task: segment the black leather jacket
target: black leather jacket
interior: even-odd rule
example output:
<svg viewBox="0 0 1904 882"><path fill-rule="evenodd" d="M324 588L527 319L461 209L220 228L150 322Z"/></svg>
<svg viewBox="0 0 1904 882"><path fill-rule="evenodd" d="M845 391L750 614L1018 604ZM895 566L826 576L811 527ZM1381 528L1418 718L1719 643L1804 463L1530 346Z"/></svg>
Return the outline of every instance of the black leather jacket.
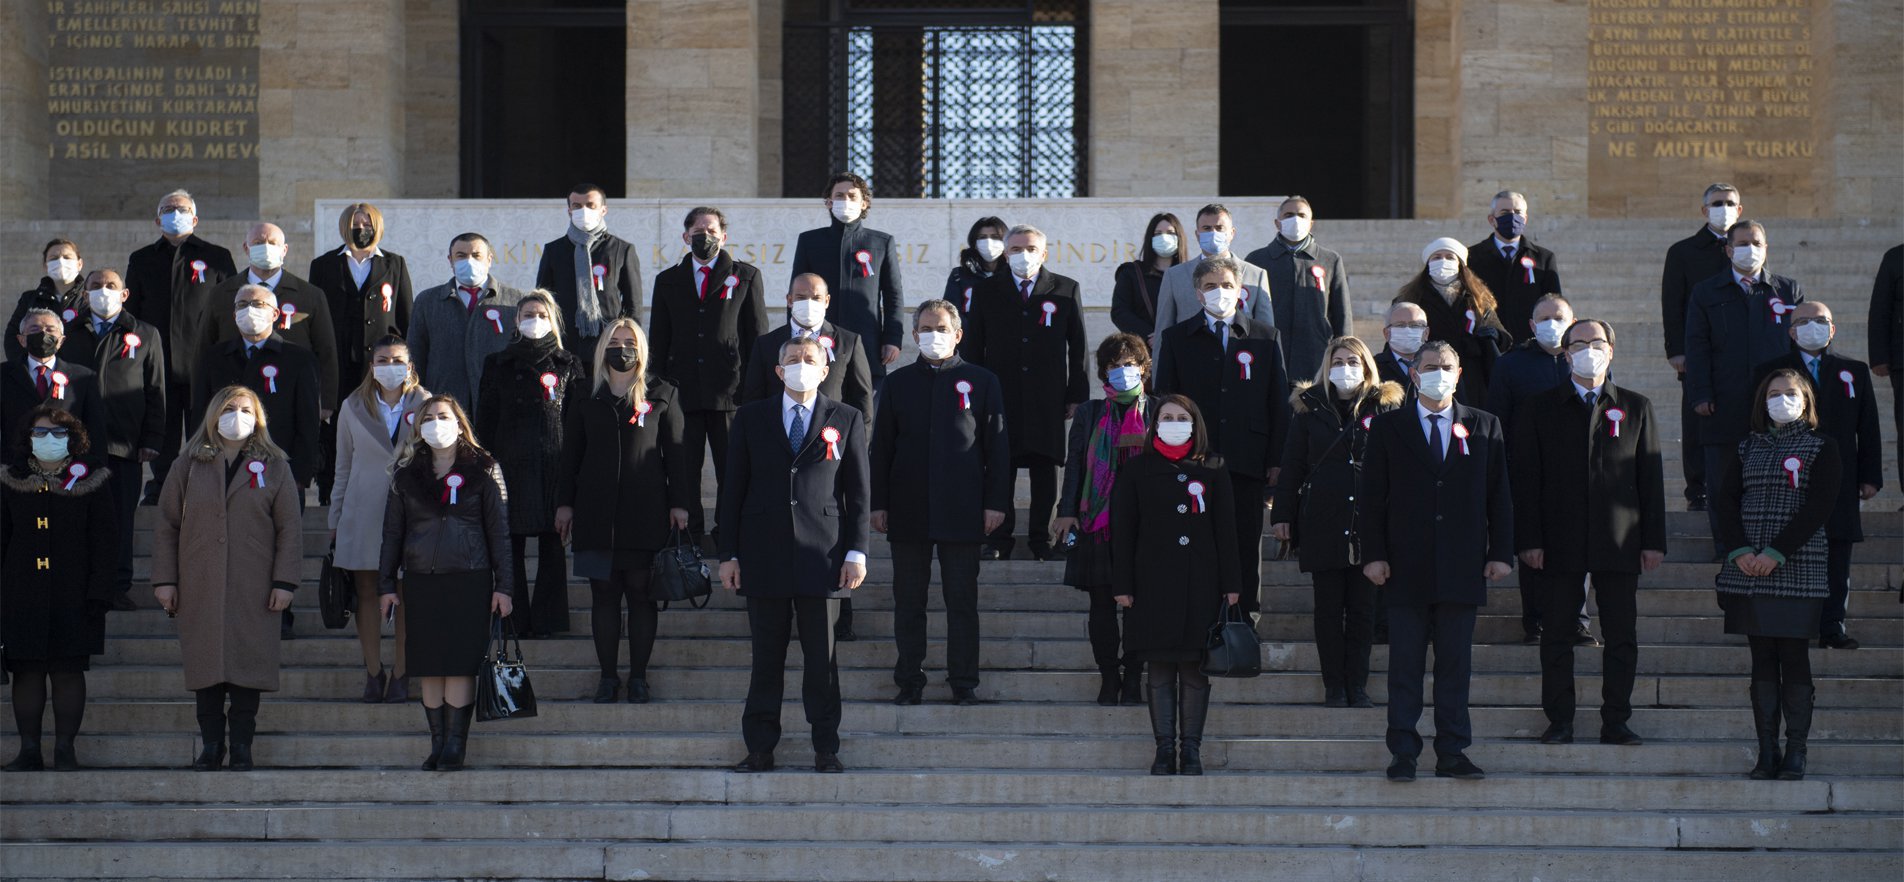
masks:
<svg viewBox="0 0 1904 882"><path fill-rule="evenodd" d="M439 574L490 571L495 592L513 596L513 570L506 509L507 492L500 471L491 459L460 458L444 479L435 477L428 456L419 456L395 474L385 510L380 572L380 592L394 595L399 574ZM448 483L451 476L462 477L454 502L449 501Z"/></svg>

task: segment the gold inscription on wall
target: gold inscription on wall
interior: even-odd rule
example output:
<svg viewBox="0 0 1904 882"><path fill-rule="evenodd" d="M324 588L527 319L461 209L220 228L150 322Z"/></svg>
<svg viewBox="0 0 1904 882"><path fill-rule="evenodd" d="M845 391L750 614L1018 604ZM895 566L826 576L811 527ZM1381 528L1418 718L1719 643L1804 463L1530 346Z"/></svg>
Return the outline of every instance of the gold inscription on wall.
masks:
<svg viewBox="0 0 1904 882"><path fill-rule="evenodd" d="M99 216L157 200L158 194L182 185L198 195L201 213L211 214L223 205L254 214L257 199L259 4L256 0L46 0L47 24L46 96L50 135L48 145L55 216Z"/></svg>
<svg viewBox="0 0 1904 882"><path fill-rule="evenodd" d="M1815 30L1812 0L1589 0L1589 72L1587 78L1591 195L1596 208L1612 209L1647 196L1654 186L1698 188L1734 169L1761 170L1795 184L1810 178L1820 159L1823 60L1813 50L1830 42ZM1787 207L1809 214L1795 203Z"/></svg>

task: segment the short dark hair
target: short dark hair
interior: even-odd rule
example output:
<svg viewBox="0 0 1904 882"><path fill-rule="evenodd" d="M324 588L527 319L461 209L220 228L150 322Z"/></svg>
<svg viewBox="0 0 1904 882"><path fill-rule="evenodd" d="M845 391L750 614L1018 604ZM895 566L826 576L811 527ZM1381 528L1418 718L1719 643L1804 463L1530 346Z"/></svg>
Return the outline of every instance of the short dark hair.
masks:
<svg viewBox="0 0 1904 882"><path fill-rule="evenodd" d="M1423 357L1429 352L1433 351L1452 360L1457 368L1461 365L1461 359L1458 351L1449 342L1442 340L1429 340L1424 342L1414 356L1413 362L1417 371Z"/></svg>
<svg viewBox="0 0 1904 882"><path fill-rule="evenodd" d="M862 216L869 211L872 198L870 186L864 178L857 174L850 172L843 171L834 174L829 179L822 194L822 198L830 198L834 187L841 183L850 183L861 192L865 206Z"/></svg>
<svg viewBox="0 0 1904 882"><path fill-rule="evenodd" d="M1109 335L1100 343L1096 350L1097 373L1100 380L1108 383L1108 371L1112 365L1126 358L1133 358L1147 376L1152 369L1152 358L1147 342L1143 337L1125 332L1118 332Z"/></svg>
<svg viewBox="0 0 1904 882"><path fill-rule="evenodd" d="M1196 218L1200 220L1201 217L1208 215L1220 215L1233 218L1233 215L1227 207L1221 203L1210 203L1201 208L1197 213Z"/></svg>
<svg viewBox="0 0 1904 882"><path fill-rule="evenodd" d="M1727 192L1737 195L1742 195L1736 186L1729 183L1721 182L1716 182L1707 187L1702 196L1702 201L1710 200L1714 193Z"/></svg>
<svg viewBox="0 0 1904 882"><path fill-rule="evenodd" d="M1292 203L1300 203L1305 206L1310 208L1312 215L1314 210L1313 205L1306 197L1299 194L1295 194L1287 197L1279 203L1278 212L1280 214L1282 210Z"/></svg>
<svg viewBox="0 0 1904 882"><path fill-rule="evenodd" d="M1214 257L1201 259L1193 270L1193 286L1198 285L1207 277L1221 271L1226 271L1230 272L1239 285L1243 284L1241 262L1232 257Z"/></svg>
<svg viewBox="0 0 1904 882"><path fill-rule="evenodd" d="M452 249L457 243L468 242L480 242L493 251L493 246L486 237L479 233L473 232L464 232L453 238L450 244Z"/></svg>
<svg viewBox="0 0 1904 882"><path fill-rule="evenodd" d="M600 195L605 202L608 197L606 191L601 186L588 182L582 182L574 185L567 191L570 193L578 193L586 196L591 193Z"/></svg>
<svg viewBox="0 0 1904 882"><path fill-rule="evenodd" d="M42 249L42 259L44 259L47 253L56 246L67 246L72 248L77 256L80 252L78 245L71 240L64 238L54 238L47 242Z"/></svg>
<svg viewBox="0 0 1904 882"><path fill-rule="evenodd" d="M690 229L700 216L712 216L717 220L721 231L725 233L728 226L727 218L720 209L709 206L698 206L689 210L683 221L684 230Z"/></svg>
<svg viewBox="0 0 1904 882"><path fill-rule="evenodd" d="M1616 346L1615 333L1612 325L1606 321L1594 318L1578 318L1563 332L1562 345L1563 349L1570 344L1574 329L1587 324L1596 325L1601 329L1610 348Z"/></svg>
<svg viewBox="0 0 1904 882"><path fill-rule="evenodd" d="M1157 428L1161 421L1161 410L1166 405L1175 404L1185 409L1191 417L1193 430L1191 449L1185 458L1200 461L1207 457L1210 447L1204 420L1194 401L1187 396L1173 393L1161 396L1157 400L1157 408L1158 418L1153 421L1146 438L1146 447L1152 446L1156 438Z"/></svg>
<svg viewBox="0 0 1904 882"><path fill-rule="evenodd" d="M31 430L35 422L44 418L69 431L68 455L75 458L90 451L90 440L84 424L75 415L64 409L49 405L38 405L22 415L13 441L17 456L16 461L23 465L31 455Z"/></svg>
<svg viewBox="0 0 1904 882"><path fill-rule="evenodd" d="M1735 245L1734 233L1742 228L1748 228L1757 229L1762 236L1766 236L1766 229L1762 223L1752 219L1741 219L1727 229L1725 241L1727 245Z"/></svg>

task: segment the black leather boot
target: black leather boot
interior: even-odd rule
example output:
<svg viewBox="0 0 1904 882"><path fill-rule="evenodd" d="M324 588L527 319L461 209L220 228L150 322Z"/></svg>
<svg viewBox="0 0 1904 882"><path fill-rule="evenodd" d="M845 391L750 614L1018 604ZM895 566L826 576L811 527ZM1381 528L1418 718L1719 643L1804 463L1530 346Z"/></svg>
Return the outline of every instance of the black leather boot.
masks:
<svg viewBox="0 0 1904 882"><path fill-rule="evenodd" d="M1141 663L1133 662L1124 663L1121 690L1119 701L1121 705L1135 706L1144 704L1145 700L1142 686L1143 680L1143 667Z"/></svg>
<svg viewBox="0 0 1904 882"><path fill-rule="evenodd" d="M446 742L446 705L440 705L434 708L426 706L423 709L430 733L431 752L421 766L421 770L432 771L438 770L440 758Z"/></svg>
<svg viewBox="0 0 1904 882"><path fill-rule="evenodd" d="M1204 723L1207 715L1210 692L1210 687L1206 679L1201 685L1186 683L1179 688L1179 724L1181 728L1180 775L1199 776L1203 774L1200 752Z"/></svg>
<svg viewBox="0 0 1904 882"><path fill-rule="evenodd" d="M56 735L54 750L54 767L56 771L76 771L81 768L76 756L75 741L76 735Z"/></svg>
<svg viewBox="0 0 1904 882"><path fill-rule="evenodd" d="M40 771L45 769L41 736L37 735L29 736L21 735L19 753L15 758L0 769L7 772Z"/></svg>
<svg viewBox="0 0 1904 882"><path fill-rule="evenodd" d="M439 759L438 769L444 771L457 771L463 769L466 752L468 732L473 713L473 706L457 707L444 704L446 735L443 750Z"/></svg>
<svg viewBox="0 0 1904 882"><path fill-rule="evenodd" d="M1759 748L1758 762L1749 774L1752 780L1772 780L1778 777L1781 765L1781 757L1778 738L1781 712L1779 683L1773 681L1753 681L1750 685L1751 702Z"/></svg>
<svg viewBox="0 0 1904 882"><path fill-rule="evenodd" d="M1178 772L1176 754L1177 706L1177 689L1174 677L1164 678L1151 676L1148 683L1149 706L1154 738L1156 743L1156 756L1150 771L1151 775L1174 775Z"/></svg>
<svg viewBox="0 0 1904 882"><path fill-rule="evenodd" d="M252 709L248 712L240 708L238 702L235 698L228 720L230 739L230 756L226 768L231 771L251 771L253 767L252 747L256 728L256 708Z"/></svg>
<svg viewBox="0 0 1904 882"><path fill-rule="evenodd" d="M192 769L196 771L217 771L223 766L226 755L226 746L222 735L214 741L204 741L201 752L192 765Z"/></svg>
<svg viewBox="0 0 1904 882"><path fill-rule="evenodd" d="M1114 664L1100 667L1101 682L1100 689L1096 701L1101 706L1117 706L1121 690L1121 684L1118 667Z"/></svg>
<svg viewBox="0 0 1904 882"><path fill-rule="evenodd" d="M1786 739L1783 757L1777 776L1779 780L1796 781L1805 779L1808 736L1814 708L1815 688L1810 684L1783 684L1780 694L1786 729Z"/></svg>

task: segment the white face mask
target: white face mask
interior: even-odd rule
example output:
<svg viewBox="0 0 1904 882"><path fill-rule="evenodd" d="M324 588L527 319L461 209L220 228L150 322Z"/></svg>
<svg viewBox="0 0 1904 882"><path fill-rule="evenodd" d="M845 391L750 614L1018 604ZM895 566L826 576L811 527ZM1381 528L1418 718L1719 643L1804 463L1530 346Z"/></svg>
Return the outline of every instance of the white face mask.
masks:
<svg viewBox="0 0 1904 882"><path fill-rule="evenodd" d="M160 214L161 227L168 235L179 236L190 232L195 228L196 222L195 213L181 209L177 209Z"/></svg>
<svg viewBox="0 0 1904 882"><path fill-rule="evenodd" d="M1417 388L1424 397L1433 400L1445 400L1453 396L1458 385L1458 375L1455 371L1445 370L1430 370L1419 373Z"/></svg>
<svg viewBox="0 0 1904 882"><path fill-rule="evenodd" d="M282 267L288 248L285 244L258 243L248 246L248 259L252 267L263 272L273 272Z"/></svg>
<svg viewBox="0 0 1904 882"><path fill-rule="evenodd" d="M1769 395L1766 400L1767 414L1774 423L1783 424L1799 419L1803 414L1803 401L1800 395L1793 393L1780 395Z"/></svg>
<svg viewBox="0 0 1904 882"><path fill-rule="evenodd" d="M1036 272L1042 265L1042 256L1027 252L1017 252L1008 256L1008 261L1013 274L1020 278L1028 278Z"/></svg>
<svg viewBox="0 0 1904 882"><path fill-rule="evenodd" d="M1706 213L1709 225L1721 232L1728 230L1738 219L1740 215L1740 208L1728 206L1707 206Z"/></svg>
<svg viewBox="0 0 1904 882"><path fill-rule="evenodd" d="M1833 334L1833 326L1815 321L1800 325L1795 328L1795 335L1796 341L1801 348L1810 351L1823 350L1829 343Z"/></svg>
<svg viewBox="0 0 1904 882"><path fill-rule="evenodd" d="M242 308L235 311L235 321L239 330L247 336L260 336L267 332L276 318L276 310L260 306Z"/></svg>
<svg viewBox="0 0 1904 882"><path fill-rule="evenodd" d="M239 411L227 411L220 415L217 425L217 431L223 438L234 441L241 441L251 437L256 425L256 417L252 414Z"/></svg>
<svg viewBox="0 0 1904 882"><path fill-rule="evenodd" d="M1328 372L1329 381L1339 390L1348 391L1360 386L1364 378L1362 367L1358 364L1333 365Z"/></svg>
<svg viewBox="0 0 1904 882"><path fill-rule="evenodd" d="M950 357L956 349L956 341L953 334L946 332L927 331L916 334L919 350L922 356L928 359L936 361Z"/></svg>
<svg viewBox="0 0 1904 882"><path fill-rule="evenodd" d="M1735 247L1731 259L1734 267L1744 273L1752 273L1757 271L1764 263L1766 256L1766 248L1761 245L1745 245Z"/></svg>
<svg viewBox="0 0 1904 882"><path fill-rule="evenodd" d="M1535 338L1540 345L1549 349L1556 349L1560 348L1562 337L1569 323L1558 319L1550 319L1535 323L1534 328Z"/></svg>
<svg viewBox="0 0 1904 882"><path fill-rule="evenodd" d="M486 261L477 260L472 258L466 258L453 261L453 267L456 280L459 285L470 287L482 287L487 281L490 264Z"/></svg>
<svg viewBox="0 0 1904 882"><path fill-rule="evenodd" d="M1126 365L1110 369L1107 373L1108 381L1114 390L1121 392L1128 391L1139 386L1142 382L1143 376L1142 369L1136 366Z"/></svg>
<svg viewBox="0 0 1904 882"><path fill-rule="evenodd" d="M1445 258L1440 258L1428 261L1428 272L1431 279L1440 285L1446 285L1457 279L1459 275L1460 265L1459 261Z"/></svg>
<svg viewBox="0 0 1904 882"><path fill-rule="evenodd" d="M980 238L974 245L975 250L982 259L986 261L994 260L1005 251L1005 244L1002 240L994 238Z"/></svg>
<svg viewBox="0 0 1904 882"><path fill-rule="evenodd" d="M1150 242L1152 249L1157 256L1170 257L1177 253L1179 246L1178 236L1172 234L1158 234L1151 237Z"/></svg>
<svg viewBox="0 0 1904 882"><path fill-rule="evenodd" d="M46 265L47 275L60 285L70 285L78 276L80 268L80 262L76 259L63 257L47 261Z"/></svg>
<svg viewBox="0 0 1904 882"><path fill-rule="evenodd" d="M408 365L402 364L375 365L372 372L375 380L384 389L394 391L401 388L407 381L410 375L410 369Z"/></svg>
<svg viewBox="0 0 1904 882"><path fill-rule="evenodd" d="M814 300L798 300L789 305L789 316L791 321L802 328L813 329L817 328L824 322L827 307L825 302Z"/></svg>
<svg viewBox="0 0 1904 882"><path fill-rule="evenodd" d="M1312 219L1296 216L1290 216L1278 221L1279 231L1283 238L1291 242L1300 242L1308 237L1312 226Z"/></svg>
<svg viewBox="0 0 1904 882"><path fill-rule="evenodd" d="M1589 348L1572 353L1569 357L1572 375L1584 378L1597 378L1603 375L1611 361L1611 352Z"/></svg>
<svg viewBox="0 0 1904 882"><path fill-rule="evenodd" d="M1391 351L1406 356L1411 356L1418 351L1423 342L1426 329L1413 327L1394 327L1389 330L1389 343Z"/></svg>
<svg viewBox="0 0 1904 882"><path fill-rule="evenodd" d="M108 319L115 317L123 306L123 290L99 288L87 291L89 308L98 317Z"/></svg>
<svg viewBox="0 0 1904 882"><path fill-rule="evenodd" d="M783 365L783 379L787 388L795 392L804 394L816 390L824 378L826 368L822 365L803 363Z"/></svg>
<svg viewBox="0 0 1904 882"><path fill-rule="evenodd" d="M1217 287L1200 293L1200 298L1206 312L1218 318L1228 318L1233 314L1240 299L1240 290L1236 288Z"/></svg>
<svg viewBox="0 0 1904 882"><path fill-rule="evenodd" d="M1171 446L1179 446L1189 441L1192 436L1194 426L1192 422L1184 421L1158 422L1156 429L1156 435L1159 441Z"/></svg>
<svg viewBox="0 0 1904 882"><path fill-rule="evenodd" d="M421 421L419 433L430 447L440 450L449 448L456 444L460 436L460 432L457 421L453 418Z"/></svg>
<svg viewBox="0 0 1904 882"><path fill-rule="evenodd" d="M594 232L603 226L605 211L600 208L586 208L571 209L569 216L572 225L585 232Z"/></svg>
<svg viewBox="0 0 1904 882"><path fill-rule="evenodd" d="M843 224L849 224L854 222L862 215L863 211L860 204L845 200L831 200L830 205L830 212L832 216Z"/></svg>
<svg viewBox="0 0 1904 882"><path fill-rule="evenodd" d="M518 329L522 337L533 340L539 340L549 335L553 329L552 322L545 316L534 316L533 317L523 318L518 321Z"/></svg>

